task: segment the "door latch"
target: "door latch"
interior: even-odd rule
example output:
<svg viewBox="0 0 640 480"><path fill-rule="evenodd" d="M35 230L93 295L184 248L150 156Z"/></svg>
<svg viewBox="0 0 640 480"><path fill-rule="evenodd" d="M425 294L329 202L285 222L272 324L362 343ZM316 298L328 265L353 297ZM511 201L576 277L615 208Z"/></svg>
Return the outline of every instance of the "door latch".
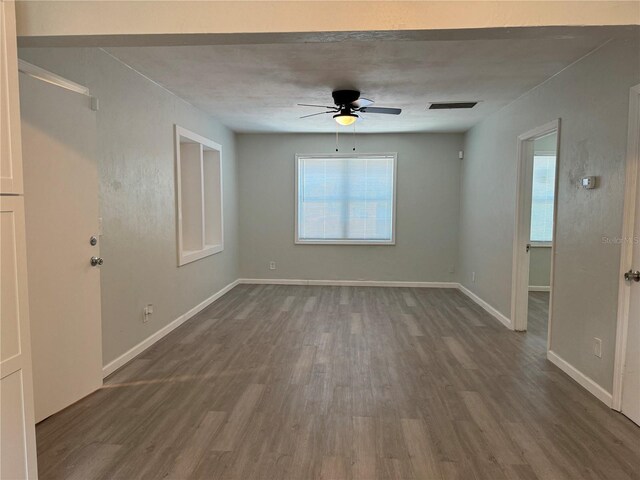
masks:
<svg viewBox="0 0 640 480"><path fill-rule="evenodd" d="M104 262L102 258L100 257L93 256L92 258L91 256L90 262L91 266L95 267L98 266L102 266Z"/></svg>
<svg viewBox="0 0 640 480"><path fill-rule="evenodd" d="M636 271L630 270L624 274L624 278L627 282L628 281L640 282L640 271Z"/></svg>
<svg viewBox="0 0 640 480"><path fill-rule="evenodd" d="M526 252L529 253L531 248L531 244L529 243L527 243L526 246Z"/></svg>

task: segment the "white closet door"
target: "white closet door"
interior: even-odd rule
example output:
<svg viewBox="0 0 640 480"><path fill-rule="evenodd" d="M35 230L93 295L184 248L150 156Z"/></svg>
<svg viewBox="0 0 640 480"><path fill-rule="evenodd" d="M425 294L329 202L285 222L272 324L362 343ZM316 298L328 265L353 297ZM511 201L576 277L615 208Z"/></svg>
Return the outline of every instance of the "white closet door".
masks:
<svg viewBox="0 0 640 480"><path fill-rule="evenodd" d="M18 100L18 80L15 25L15 19L14 2L3 0L0 4L0 194L21 194L23 186L22 181L21 145L20 136L20 122Z"/></svg>
<svg viewBox="0 0 640 480"><path fill-rule="evenodd" d="M0 310L0 424L1 428L0 449L0 478L13 479L36 478L36 464L35 431L31 369L30 337L28 315L27 282L23 197L19 196L4 196L0 197L0 283L1 287Z"/></svg>
<svg viewBox="0 0 640 480"><path fill-rule="evenodd" d="M24 200L22 196L22 173L16 41L14 1L0 1L0 479L37 479L37 468L32 380L30 330L28 306Z"/></svg>

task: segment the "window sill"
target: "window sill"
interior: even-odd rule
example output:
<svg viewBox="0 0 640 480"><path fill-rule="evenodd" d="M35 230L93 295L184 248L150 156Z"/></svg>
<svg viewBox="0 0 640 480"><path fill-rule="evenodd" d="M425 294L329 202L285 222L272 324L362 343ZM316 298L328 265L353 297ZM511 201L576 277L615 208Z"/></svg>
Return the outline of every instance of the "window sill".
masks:
<svg viewBox="0 0 640 480"><path fill-rule="evenodd" d="M208 245L201 250L192 250L182 251L180 255L179 262L179 267L184 265L223 251L223 245Z"/></svg>
<svg viewBox="0 0 640 480"><path fill-rule="evenodd" d="M395 240L388 241L370 240L371 241L363 240L301 240L297 239L293 242L298 245L361 245L378 245L395 246Z"/></svg>

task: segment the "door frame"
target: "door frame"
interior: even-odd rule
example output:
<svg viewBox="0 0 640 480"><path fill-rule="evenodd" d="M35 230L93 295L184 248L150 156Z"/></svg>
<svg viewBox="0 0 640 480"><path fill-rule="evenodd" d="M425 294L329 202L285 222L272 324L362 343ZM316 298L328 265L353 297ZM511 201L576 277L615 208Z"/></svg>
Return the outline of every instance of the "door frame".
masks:
<svg viewBox="0 0 640 480"><path fill-rule="evenodd" d="M638 170L640 166L640 83L630 89L629 100L629 110L628 133L625 175L624 203L622 233L617 318L616 340L614 366L614 377L612 399L612 409L621 411L624 363L626 354L630 295L630 290L623 277L624 273L631 267L633 258L633 243L624 240L640 233L634 232L635 224L635 210L637 195L640 195L640 189L638 183Z"/></svg>
<svg viewBox="0 0 640 480"><path fill-rule="evenodd" d="M556 175L554 189L554 197L553 220L554 224L551 249L550 290L549 315L547 341L547 350L549 350L551 338L551 328L553 295L556 231L558 196L561 121L559 118L528 131L518 136L517 143L517 167L516 200L513 247L512 274L512 286L511 311L512 329L518 331L525 331L527 327L530 253L526 251L526 245L530 243L530 203L527 198L530 194L532 173L528 167L529 157L533 155L533 141L555 132L557 136L556 147Z"/></svg>

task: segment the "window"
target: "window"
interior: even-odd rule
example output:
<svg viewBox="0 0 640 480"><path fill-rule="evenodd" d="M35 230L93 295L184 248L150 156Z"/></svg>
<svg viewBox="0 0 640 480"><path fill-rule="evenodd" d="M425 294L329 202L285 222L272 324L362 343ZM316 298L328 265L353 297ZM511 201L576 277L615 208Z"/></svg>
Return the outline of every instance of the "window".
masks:
<svg viewBox="0 0 640 480"><path fill-rule="evenodd" d="M535 155L533 163L532 208L531 211L531 229L530 238L531 242L551 243L553 234L553 220L554 200L556 159L555 155Z"/></svg>
<svg viewBox="0 0 640 480"><path fill-rule="evenodd" d="M214 142L176 125L176 186L178 243L178 266L182 265L222 251L223 247L221 151L221 146Z"/></svg>
<svg viewBox="0 0 640 480"><path fill-rule="evenodd" d="M355 154L354 155L296 156L296 243L378 244L395 244L395 202L396 154Z"/></svg>

